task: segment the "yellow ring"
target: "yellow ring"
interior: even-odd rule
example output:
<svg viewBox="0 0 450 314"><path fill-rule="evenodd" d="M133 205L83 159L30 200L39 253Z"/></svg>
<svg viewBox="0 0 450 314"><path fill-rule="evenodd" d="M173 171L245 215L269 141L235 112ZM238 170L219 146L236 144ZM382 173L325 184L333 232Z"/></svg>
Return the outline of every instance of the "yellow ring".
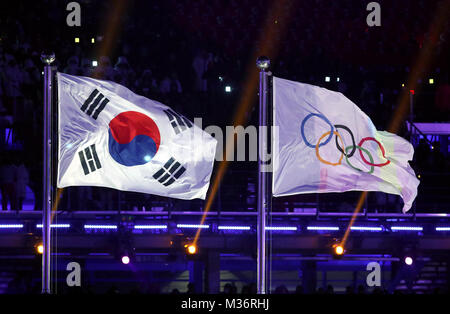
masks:
<svg viewBox="0 0 450 314"><path fill-rule="evenodd" d="M337 163L333 163L322 159L319 153L319 146L322 139L327 136L330 135L331 131L327 131L329 132L324 133L319 139L315 147L316 155L319 161L320 161L325 164L333 166L336 166L341 164L344 155L345 154L341 152L341 155L338 162ZM340 135L337 131L333 131L333 134L337 136L340 139L342 147L344 147L344 144L342 139Z"/></svg>

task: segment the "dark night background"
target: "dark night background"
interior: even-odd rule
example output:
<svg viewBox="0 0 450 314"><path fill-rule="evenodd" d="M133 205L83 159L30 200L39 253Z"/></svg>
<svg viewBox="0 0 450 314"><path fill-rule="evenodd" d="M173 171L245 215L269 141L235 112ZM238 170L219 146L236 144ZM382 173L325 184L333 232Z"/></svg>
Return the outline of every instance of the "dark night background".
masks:
<svg viewBox="0 0 450 314"><path fill-rule="evenodd" d="M342 92L368 114L379 130L389 129L393 115L403 96L414 88L414 122L450 122L450 87L449 82L450 60L449 1L419 0L376 1L381 4L381 27L367 27L367 1L338 0L290 1L237 0L161 1L81 1L81 27L68 27L66 23L68 1L49 1L1 1L0 8L0 175L3 211L7 211L6 198L10 198L9 210L39 211L42 206L42 179L43 67L40 57L42 51L55 51L57 71L114 81L127 87L136 93L166 104L189 118L203 117L203 125L232 125L234 115L248 91L257 94L257 84L248 83L252 73L256 72L255 58L267 54L272 60L271 70L276 76L311 84ZM413 212L418 213L450 213L449 183L450 169L449 135L423 135L415 142L415 157L411 165L422 178ZM120 211L161 210L166 212L187 211L201 211L204 207L204 200L185 201L103 188L74 187L64 190L59 208L66 213L81 211ZM217 212L252 212L256 211L257 162L231 162L212 207ZM278 212L295 212L296 208L313 208L321 212L352 213L360 192L347 192L338 194L292 196L273 200L273 211ZM371 213L400 213L403 201L398 197L379 193L370 193L364 211ZM14 280L27 282L26 287L12 287L9 291L32 292L33 277L25 270ZM247 124L258 125L258 101L254 96L246 114ZM243 292L253 292L252 279L247 279L242 286ZM411 135L402 123L398 134L410 140ZM116 216L118 223L133 221L135 216ZM151 292L161 292L162 283L145 287ZM225 86L231 86L231 92L225 92Z"/></svg>

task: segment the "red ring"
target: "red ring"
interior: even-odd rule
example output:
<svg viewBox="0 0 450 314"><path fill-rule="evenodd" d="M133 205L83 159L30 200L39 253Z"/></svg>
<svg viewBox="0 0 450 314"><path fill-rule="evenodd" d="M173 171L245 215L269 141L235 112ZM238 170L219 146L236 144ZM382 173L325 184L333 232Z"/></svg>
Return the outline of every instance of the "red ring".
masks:
<svg viewBox="0 0 450 314"><path fill-rule="evenodd" d="M372 137L365 137L359 142L358 146L362 147L362 145L365 141L370 140L371 140L377 143L381 150L383 158L387 159L387 160L385 163L375 164L367 161L364 156L362 152L362 150L359 150L360 155L363 161L368 165L372 166L381 167L385 166L390 163L390 160L388 160L385 155L385 151L384 148L381 143L374 138Z"/></svg>

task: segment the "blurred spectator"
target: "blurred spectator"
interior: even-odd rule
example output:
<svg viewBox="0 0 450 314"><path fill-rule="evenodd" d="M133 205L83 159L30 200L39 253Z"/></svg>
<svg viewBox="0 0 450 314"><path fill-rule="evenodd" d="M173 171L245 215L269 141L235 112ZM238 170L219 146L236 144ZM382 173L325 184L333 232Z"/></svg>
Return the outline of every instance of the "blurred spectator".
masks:
<svg viewBox="0 0 450 314"><path fill-rule="evenodd" d="M151 98L152 97L158 92L156 79L153 76L152 71L149 69L145 69L147 70L144 70L141 76L137 79L135 84L136 88L138 94Z"/></svg>
<svg viewBox="0 0 450 314"><path fill-rule="evenodd" d="M0 186L2 198L2 210L7 211L8 202L10 205L10 209L15 211L16 205L15 178L15 167L10 158L3 156L2 161L0 167Z"/></svg>
<svg viewBox="0 0 450 314"><path fill-rule="evenodd" d="M94 71L94 75L96 78L100 78L100 79L113 81L114 79L114 75L115 73L110 61L109 57L105 56L100 57L100 58L98 66L96 67Z"/></svg>
<svg viewBox="0 0 450 314"><path fill-rule="evenodd" d="M82 75L82 72L79 66L79 58L76 56L72 56L68 59L67 66L64 70L64 73L72 75Z"/></svg>
<svg viewBox="0 0 450 314"><path fill-rule="evenodd" d="M212 60L212 54L209 54L203 50L199 50L196 55L193 61L192 66L194 69L196 77L195 78L195 90L201 92L205 92L208 90L207 81L205 74L208 68L208 66Z"/></svg>
<svg viewBox="0 0 450 314"><path fill-rule="evenodd" d="M326 290L326 294L334 294L334 289L332 285L328 285Z"/></svg>
<svg viewBox="0 0 450 314"><path fill-rule="evenodd" d="M86 58L83 58L81 64L81 74L84 76L90 76L92 72L92 64L90 60Z"/></svg>
<svg viewBox="0 0 450 314"><path fill-rule="evenodd" d="M182 93L182 89L181 84L176 73L171 71L170 75L166 75L160 84L160 94L177 93Z"/></svg>
<svg viewBox="0 0 450 314"><path fill-rule="evenodd" d="M231 283L227 283L224 285L223 294L232 294L233 291L233 287Z"/></svg>
<svg viewBox="0 0 450 314"><path fill-rule="evenodd" d="M191 282L189 284L188 282L186 294L194 294L196 293L195 288L195 284Z"/></svg>
<svg viewBox="0 0 450 314"><path fill-rule="evenodd" d="M122 56L120 56L117 62L114 67L114 81L129 88L131 88L133 83L135 82L134 78L135 74L133 70L131 68L126 57Z"/></svg>
<svg viewBox="0 0 450 314"><path fill-rule="evenodd" d="M357 292L357 294L365 294L366 292L366 290L364 286L362 285L358 285Z"/></svg>
<svg viewBox="0 0 450 314"><path fill-rule="evenodd" d="M432 169L437 172L442 172L446 171L446 159L444 155L441 150L441 145L439 141L435 141L431 144L433 148L431 153L432 165Z"/></svg>
<svg viewBox="0 0 450 314"><path fill-rule="evenodd" d="M22 95L21 88L22 82L23 84L24 74L13 56L9 56L7 59L7 64L4 70L5 82L5 89L7 110L12 113L15 120L16 120L19 113L19 108Z"/></svg>
<svg viewBox="0 0 450 314"><path fill-rule="evenodd" d="M4 71L3 58L1 54L0 55L0 115L6 113L6 109L3 105L4 101L4 87L3 89L4 83Z"/></svg>
<svg viewBox="0 0 450 314"><path fill-rule="evenodd" d="M419 142L419 145L415 148L415 152L414 156L416 165L417 165L418 171L425 171L425 170L430 168L431 162L431 152L430 147L426 139L422 138Z"/></svg>
<svg viewBox="0 0 450 314"><path fill-rule="evenodd" d="M274 292L276 294L289 294L289 292L285 285L281 285L277 287L276 288Z"/></svg>

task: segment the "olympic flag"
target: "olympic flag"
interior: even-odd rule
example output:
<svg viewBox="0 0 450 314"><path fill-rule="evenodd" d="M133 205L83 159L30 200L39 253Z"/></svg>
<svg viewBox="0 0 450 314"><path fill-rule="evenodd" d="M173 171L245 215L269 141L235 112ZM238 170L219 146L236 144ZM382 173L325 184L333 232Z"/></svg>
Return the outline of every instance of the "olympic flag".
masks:
<svg viewBox="0 0 450 314"><path fill-rule="evenodd" d="M273 196L282 196L306 193L342 192L354 190L365 191L378 191L400 195L404 201L403 213L409 210L417 194L418 180L408 162L413 156L414 150L410 143L397 135L384 131L377 131L370 118L353 103L342 94L319 87L274 77L273 82L273 124L278 129L275 133L273 144Z"/></svg>
<svg viewBox="0 0 450 314"><path fill-rule="evenodd" d="M217 141L190 121L163 104L135 94L128 89L116 83L58 73L59 145L58 174L58 187L77 186L83 185L109 187L121 190L149 193L183 199L205 198L208 188L214 160Z"/></svg>

